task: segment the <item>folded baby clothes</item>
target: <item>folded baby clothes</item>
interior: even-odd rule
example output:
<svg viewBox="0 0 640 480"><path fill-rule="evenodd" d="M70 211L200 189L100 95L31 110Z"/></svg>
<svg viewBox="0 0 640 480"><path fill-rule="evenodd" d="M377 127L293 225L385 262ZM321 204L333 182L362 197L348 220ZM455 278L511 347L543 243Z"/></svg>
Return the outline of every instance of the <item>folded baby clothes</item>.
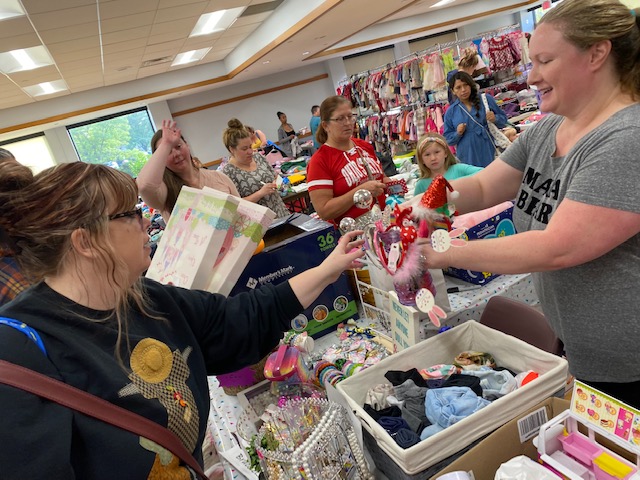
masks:
<svg viewBox="0 0 640 480"><path fill-rule="evenodd" d="M377 421L390 435L394 435L396 433L401 429L405 429L410 430L409 426L406 422L402 417L380 417Z"/></svg>
<svg viewBox="0 0 640 480"><path fill-rule="evenodd" d="M448 388L432 389L427 391L425 402L425 412L427 417L433 424L425 428L420 434L420 438L424 440L452 425L490 404L489 401L478 396L469 387L446 387Z"/></svg>
<svg viewBox="0 0 640 480"><path fill-rule="evenodd" d="M444 381L441 388L456 387L469 387L476 395L481 396L483 395L482 387L481 387L479 378L468 375L462 374L454 374Z"/></svg>
<svg viewBox="0 0 640 480"><path fill-rule="evenodd" d="M376 385L368 390L365 399L365 403L370 404L375 410L380 410L389 406L387 399L388 395L393 395L394 391L393 386L390 384L385 383Z"/></svg>
<svg viewBox="0 0 640 480"><path fill-rule="evenodd" d="M421 387L427 387L426 382L415 367L407 371L389 370L384 374L385 378L395 386L400 385L409 379L413 380L415 384Z"/></svg>
<svg viewBox="0 0 640 480"><path fill-rule="evenodd" d="M402 417L401 410L398 406L391 406L381 410L377 410L366 403L363 408L365 412L375 420L378 421L379 418L383 417Z"/></svg>
<svg viewBox="0 0 640 480"><path fill-rule="evenodd" d="M442 364L438 364L419 371L422 377L427 380L432 379L446 378L455 373L459 373L459 368L454 365Z"/></svg>
<svg viewBox="0 0 640 480"><path fill-rule="evenodd" d="M514 376L507 370L496 371L487 367L481 367L479 370L465 371L465 375L477 377L480 379L480 385L483 391L482 396L488 400L494 400L503 396L517 389L517 382Z"/></svg>
<svg viewBox="0 0 640 480"><path fill-rule="evenodd" d="M392 437L400 447L405 449L410 447L420 442L420 438L418 434L411 430L407 429L401 429Z"/></svg>

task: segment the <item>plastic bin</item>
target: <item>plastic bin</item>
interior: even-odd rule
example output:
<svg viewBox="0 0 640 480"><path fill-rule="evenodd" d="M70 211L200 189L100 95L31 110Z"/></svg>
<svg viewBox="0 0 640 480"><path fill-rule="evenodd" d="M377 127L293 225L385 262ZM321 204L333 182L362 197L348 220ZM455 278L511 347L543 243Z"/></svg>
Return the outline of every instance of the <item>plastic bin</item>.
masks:
<svg viewBox="0 0 640 480"><path fill-rule="evenodd" d="M605 452L602 452L593 459L593 470L595 474L596 480L626 480L637 471L637 468L630 466L628 463L621 459Z"/></svg>
<svg viewBox="0 0 640 480"><path fill-rule="evenodd" d="M566 436L562 435L558 438L562 444L564 451L587 466L591 466L592 464L593 458L601 454L604 451L588 438L578 432L573 432Z"/></svg>

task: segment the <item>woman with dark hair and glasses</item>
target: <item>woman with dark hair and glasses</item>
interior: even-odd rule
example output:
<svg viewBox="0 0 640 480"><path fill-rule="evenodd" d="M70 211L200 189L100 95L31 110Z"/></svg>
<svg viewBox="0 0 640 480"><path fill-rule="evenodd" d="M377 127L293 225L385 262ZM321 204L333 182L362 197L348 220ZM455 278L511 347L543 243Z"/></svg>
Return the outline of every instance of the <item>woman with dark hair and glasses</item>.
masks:
<svg viewBox="0 0 640 480"><path fill-rule="evenodd" d="M354 205L354 194L357 190L364 189L370 191L382 209L385 207L385 184L388 180L371 144L363 140L354 138L355 118L352 112L351 102L347 98L340 96L332 96L324 100L320 107L320 123L316 136L322 145L310 160L307 169L307 181L310 198L315 210L322 219L338 224L343 217L356 218L369 211Z"/></svg>
<svg viewBox="0 0 640 480"><path fill-rule="evenodd" d="M460 161L467 164L481 167L485 167L493 161L496 155L496 147L489 131L489 122L493 123L500 128L506 127L507 117L490 94L486 94L488 110L484 107L479 91L478 86L470 75L463 71L459 71L449 78L449 87L456 99L445 112L444 121L444 135L449 145L456 146L456 154Z"/></svg>
<svg viewBox="0 0 640 480"><path fill-rule="evenodd" d="M151 140L151 149L153 154L141 170L136 180L142 199L151 207L160 211L164 221L167 223L181 189L185 185L196 188L209 187L236 196L240 196L235 185L226 175L221 172L201 168L199 160L192 156L189 146L181 135L181 131L173 120L163 120L161 129L157 130Z"/></svg>
<svg viewBox="0 0 640 480"><path fill-rule="evenodd" d="M202 466L202 446L207 426L210 402L207 375L226 374L257 362L276 346L293 319L363 254L356 232L345 235L323 263L277 285L267 284L258 289L232 297L164 285L140 276L150 263L147 229L150 222L135 209L138 193L134 179L106 166L76 162L61 164L37 174L17 192L0 190L0 224L19 248L21 264L37 283L0 309L0 317L13 320L0 325L0 359L36 371L97 396L169 429ZM2 478L21 479L47 478L96 480L158 478L193 478L192 473L173 453L150 440L17 388L0 383L0 430Z"/></svg>

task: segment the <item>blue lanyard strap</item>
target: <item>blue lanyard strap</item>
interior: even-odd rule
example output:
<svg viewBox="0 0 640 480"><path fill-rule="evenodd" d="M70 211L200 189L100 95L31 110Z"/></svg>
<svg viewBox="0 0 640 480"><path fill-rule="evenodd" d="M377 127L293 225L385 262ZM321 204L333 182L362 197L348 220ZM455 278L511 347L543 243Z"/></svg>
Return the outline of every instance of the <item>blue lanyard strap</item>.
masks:
<svg viewBox="0 0 640 480"><path fill-rule="evenodd" d="M45 347L43 342L38 332L24 323L14 319L4 317L0 317L0 325L6 325L15 329L21 332L34 342L43 353L47 355Z"/></svg>

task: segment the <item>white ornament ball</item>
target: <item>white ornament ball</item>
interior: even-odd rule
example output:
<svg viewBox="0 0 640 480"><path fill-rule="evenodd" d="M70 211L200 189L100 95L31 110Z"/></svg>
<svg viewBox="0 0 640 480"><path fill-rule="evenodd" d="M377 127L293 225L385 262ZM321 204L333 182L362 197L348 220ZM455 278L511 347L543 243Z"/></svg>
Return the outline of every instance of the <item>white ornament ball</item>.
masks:
<svg viewBox="0 0 640 480"><path fill-rule="evenodd" d="M360 189L355 192L353 198L355 206L361 209L368 210L371 206L373 202L373 197L370 191L364 189Z"/></svg>
<svg viewBox="0 0 640 480"><path fill-rule="evenodd" d="M349 217L345 217L340 221L339 226L339 228L342 233L347 233L356 230L356 222L353 218Z"/></svg>

